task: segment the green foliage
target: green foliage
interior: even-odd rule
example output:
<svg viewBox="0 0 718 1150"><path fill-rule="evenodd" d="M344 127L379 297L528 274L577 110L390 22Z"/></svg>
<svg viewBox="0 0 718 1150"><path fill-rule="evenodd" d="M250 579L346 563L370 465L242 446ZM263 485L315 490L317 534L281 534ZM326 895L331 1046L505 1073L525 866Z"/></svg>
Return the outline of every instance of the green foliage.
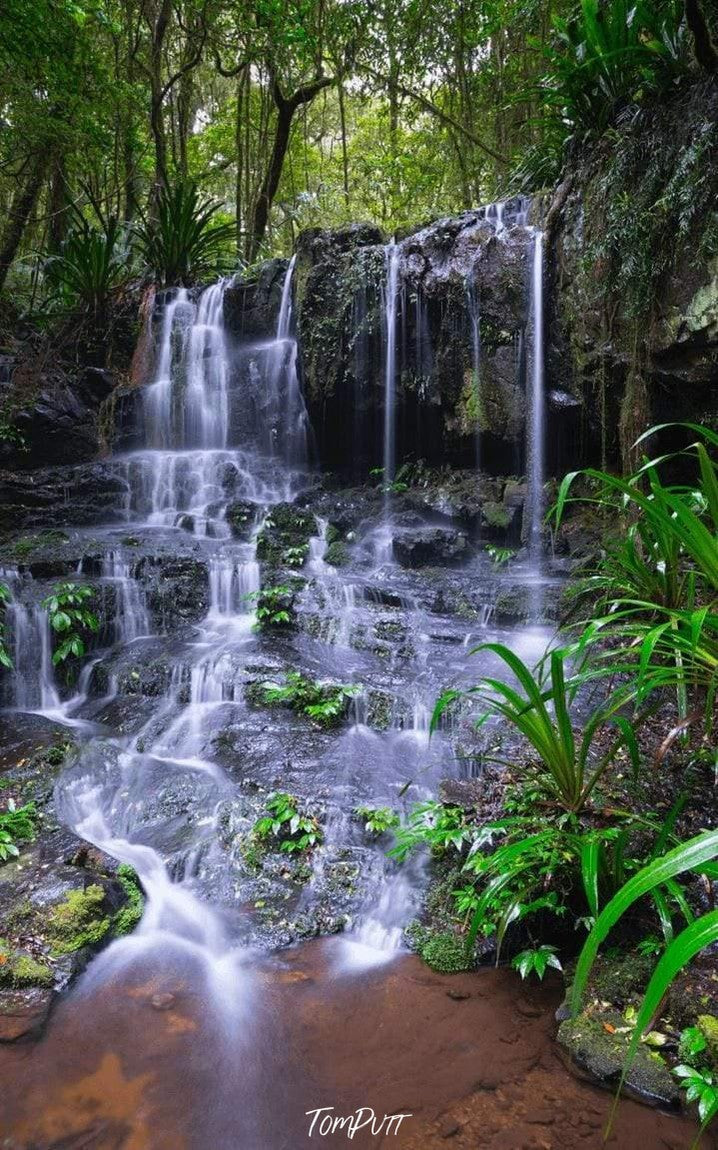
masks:
<svg viewBox="0 0 718 1150"><path fill-rule="evenodd" d="M640 0L635 5L626 0L581 0L578 12L567 17L557 17L554 22L556 41L547 50L548 70L540 89L541 98L557 119L579 133L604 131L628 105L638 102L648 92L654 93L669 86L683 70L682 49L682 5L675 0Z"/></svg>
<svg viewBox="0 0 718 1150"><path fill-rule="evenodd" d="M451 850L460 852L474 832L466 812L459 808L431 800L414 805L405 823L396 830L394 847L389 852L391 856L399 861L404 861L408 855L420 845L427 845L435 856L440 856Z"/></svg>
<svg viewBox="0 0 718 1150"><path fill-rule="evenodd" d="M64 901L54 907L48 914L46 920L46 933L53 953L57 955L72 953L85 947L99 944L111 928L111 918L104 913L105 891L100 884L92 884L84 889L76 889L69 891Z"/></svg>
<svg viewBox="0 0 718 1150"><path fill-rule="evenodd" d="M363 822L366 833L375 838L398 826L400 821L397 812L390 808L380 808L360 806L354 809L354 816Z"/></svg>
<svg viewBox="0 0 718 1150"><path fill-rule="evenodd" d="M248 593L245 597L248 601L256 603L256 630L276 630L291 626L294 615L294 589L287 585L277 585Z"/></svg>
<svg viewBox="0 0 718 1150"><path fill-rule="evenodd" d="M308 850L322 843L323 835L317 818L300 809L299 799L289 794L282 792L274 792L269 798L266 804L266 814L255 821L252 831L253 837L260 842L272 845L274 849L287 853L295 853Z"/></svg>
<svg viewBox="0 0 718 1150"><path fill-rule="evenodd" d="M631 696L631 689L625 687L612 692L585 718L582 738L576 739L571 713L579 688L587 681L585 675L574 673L571 667L580 651L574 648L552 650L534 673L515 653L502 644L488 643L475 648L473 653L490 650L504 662L517 680L520 690L499 679L487 677L467 692L452 690L444 693L437 702L432 719L432 731L436 728L443 712L461 696L479 700L485 709L478 721L480 725L493 715L500 716L527 740L539 758L545 773L546 785L555 801L567 810L576 813L585 805L599 780L620 750L626 749L635 765L637 761L637 748L634 727L619 711ZM598 734L613 725L618 732L601 755L595 755L595 741Z"/></svg>
<svg viewBox="0 0 718 1150"><path fill-rule="evenodd" d="M59 252L48 256L45 263L45 276L54 302L67 311L81 310L97 321L105 316L112 295L127 278L127 254L122 242L122 234L117 220L112 217L104 229L93 228L88 221L78 213L71 229Z"/></svg>
<svg viewBox="0 0 718 1150"><path fill-rule="evenodd" d="M695 485L665 485L658 470L665 460L646 461L636 474L625 480L592 468L584 473L597 491L589 500L628 525L621 540L610 542L596 572L578 586L578 595L591 599L592 623L583 636L612 638L607 660L635 674L638 700L669 686L677 692L680 718L686 720L689 693L702 694L706 728L711 729L718 676L718 467L708 450L718 447L718 435L692 423L686 427L701 437L688 449L698 467ZM559 526L577 473L572 473L563 479L554 513Z"/></svg>
<svg viewBox="0 0 718 1150"><path fill-rule="evenodd" d="M516 553L513 549L491 545L487 545L486 551L495 566L499 568L506 566L515 557Z"/></svg>
<svg viewBox="0 0 718 1150"><path fill-rule="evenodd" d="M695 1068L689 1065L681 1064L673 1068L673 1074L679 1079L681 1087L685 1092L687 1102L696 1102L701 1122L706 1126L718 1112L718 1076L713 1072L705 1068Z"/></svg>
<svg viewBox="0 0 718 1150"><path fill-rule="evenodd" d="M7 584L0 582L0 611L2 611L2 618L0 618L0 666L10 669L13 667L13 662L6 645L6 634L4 618L5 609L11 597L10 590Z"/></svg>
<svg viewBox="0 0 718 1150"><path fill-rule="evenodd" d="M362 690L359 685L342 685L322 683L307 679L298 672L288 672L282 683L267 681L252 686L250 694L253 700L263 705L284 705L311 719L320 726L329 727L335 726L345 718L350 700Z"/></svg>
<svg viewBox="0 0 718 1150"><path fill-rule="evenodd" d="M5 861L11 856L19 856L18 842L34 839L37 821L39 816L34 801L18 807L14 799L9 799L5 810L0 812L0 860Z"/></svg>
<svg viewBox="0 0 718 1150"><path fill-rule="evenodd" d="M85 654L85 644L82 636L83 632L97 632L100 626L98 617L86 606L95 594L91 587L70 582L64 582L57 585L49 596L43 600L42 607L48 611L51 629L62 636L62 641L52 655L53 664L57 665L72 656L79 658Z"/></svg>
<svg viewBox="0 0 718 1150"><path fill-rule="evenodd" d="M532 973L536 974L539 980L543 980L546 971L549 966L557 970L562 970L561 964L556 954L556 948L550 945L545 944L533 949L528 949L521 952L512 959L512 967L518 971L524 980Z"/></svg>
<svg viewBox="0 0 718 1150"><path fill-rule="evenodd" d="M201 195L195 183L179 181L171 188L163 187L158 193L150 213L134 231L142 260L147 270L156 281L164 285L191 284L205 278L211 278L228 269L231 263L229 248L235 233L232 224L218 222L215 218L221 205L209 201Z"/></svg>

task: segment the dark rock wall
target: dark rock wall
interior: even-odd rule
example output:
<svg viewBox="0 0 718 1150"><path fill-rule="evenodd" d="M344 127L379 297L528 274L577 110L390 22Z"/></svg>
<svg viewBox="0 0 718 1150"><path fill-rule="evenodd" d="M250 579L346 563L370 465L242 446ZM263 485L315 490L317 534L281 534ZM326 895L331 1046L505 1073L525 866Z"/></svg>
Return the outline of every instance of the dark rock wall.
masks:
<svg viewBox="0 0 718 1150"><path fill-rule="evenodd" d="M637 458L630 445L650 424L683 419L718 426L718 86L710 82L680 89L670 102L645 109L587 152L571 169L549 212L550 250L547 290L549 306L548 373L555 386L573 394L580 405L578 456L585 461L629 468Z"/></svg>

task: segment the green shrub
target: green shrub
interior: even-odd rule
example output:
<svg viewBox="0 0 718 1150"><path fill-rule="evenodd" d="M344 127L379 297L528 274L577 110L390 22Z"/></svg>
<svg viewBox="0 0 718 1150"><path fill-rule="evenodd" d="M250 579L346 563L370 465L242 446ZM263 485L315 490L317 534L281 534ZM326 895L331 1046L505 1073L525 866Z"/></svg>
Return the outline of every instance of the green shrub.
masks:
<svg viewBox="0 0 718 1150"><path fill-rule="evenodd" d="M231 251L236 232L232 223L218 223L215 217L222 206L202 198L196 185L191 182L178 182L173 188L163 187L158 194L150 213L135 229L135 235L142 260L147 270L157 283L168 285L189 285L202 279L213 278L232 267L233 257Z"/></svg>
<svg viewBox="0 0 718 1150"><path fill-rule="evenodd" d="M252 830L252 835L256 841L267 844L272 844L274 848L286 853L295 853L304 851L322 843L323 835L317 818L301 810L298 798L283 792L276 792L269 797L266 806L267 814L256 820Z"/></svg>

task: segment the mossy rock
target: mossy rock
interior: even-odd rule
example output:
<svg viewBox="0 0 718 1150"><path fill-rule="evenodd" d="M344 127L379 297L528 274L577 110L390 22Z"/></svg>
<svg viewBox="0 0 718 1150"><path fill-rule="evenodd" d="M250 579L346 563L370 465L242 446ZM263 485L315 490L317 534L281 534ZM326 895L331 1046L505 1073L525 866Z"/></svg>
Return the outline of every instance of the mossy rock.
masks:
<svg viewBox="0 0 718 1150"><path fill-rule="evenodd" d="M718 1068L718 1017L711 1015L700 1015L697 1020L697 1025L706 1041L706 1047L708 1055L713 1066Z"/></svg>
<svg viewBox="0 0 718 1150"><path fill-rule="evenodd" d="M325 561L330 565L334 567L344 566L349 562L349 553L346 545L343 541L336 540L327 547L325 555Z"/></svg>
<svg viewBox="0 0 718 1150"><path fill-rule="evenodd" d="M21 989L32 987L51 987L54 980L54 975L50 966L35 959L21 950L12 948L4 939L0 939L0 988Z"/></svg>
<svg viewBox="0 0 718 1150"><path fill-rule="evenodd" d="M568 1053L574 1064L601 1084L612 1089L619 1084L631 1034L621 1014L613 1010L606 1010L597 1015L585 1012L574 1019L566 1019L559 1025L558 1042ZM677 1108L680 1104L680 1090L666 1063L658 1052L641 1044L626 1077L626 1090L653 1104Z"/></svg>
<svg viewBox="0 0 718 1150"><path fill-rule="evenodd" d="M114 936L121 936L131 933L141 920L144 909L144 897L137 873L132 867L126 864L121 864L117 871L117 878L127 898L127 902L112 918L112 931Z"/></svg>
<svg viewBox="0 0 718 1150"><path fill-rule="evenodd" d="M112 920L104 911L106 896L104 888L98 884L92 884L84 889L78 889L68 892L65 900L54 907L47 914L45 932L53 954L58 955L72 953L87 947L94 947L101 943L112 927Z"/></svg>
<svg viewBox="0 0 718 1150"><path fill-rule="evenodd" d="M465 940L450 931L433 934L420 947L419 952L422 958L433 970L443 973L457 973L466 971L472 968L474 964L472 960L468 955Z"/></svg>

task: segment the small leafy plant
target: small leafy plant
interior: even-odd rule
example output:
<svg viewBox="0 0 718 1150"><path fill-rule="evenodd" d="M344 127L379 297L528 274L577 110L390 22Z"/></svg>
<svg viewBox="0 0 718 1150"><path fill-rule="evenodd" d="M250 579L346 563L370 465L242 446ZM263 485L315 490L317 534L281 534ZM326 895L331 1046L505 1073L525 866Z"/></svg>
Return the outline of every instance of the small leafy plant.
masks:
<svg viewBox="0 0 718 1150"><path fill-rule="evenodd" d="M511 963L513 969L517 970L524 981L532 972L542 981L548 967L561 971L562 967L554 946L545 944L533 949L526 949L515 956Z"/></svg>
<svg viewBox="0 0 718 1150"><path fill-rule="evenodd" d="M101 229L95 228L78 212L67 238L58 254L49 256L45 265L45 275L55 300L63 307L70 310L79 308L97 321L105 316L111 296L127 278L126 253L123 249L121 228L116 219L110 219L106 227Z"/></svg>
<svg viewBox="0 0 718 1150"><path fill-rule="evenodd" d="M362 688L357 685L345 685L327 684L307 679L299 672L293 671L288 673L282 683L267 681L253 685L250 689L250 698L262 705L284 705L311 719L320 726L333 727L345 717L349 702Z"/></svg>
<svg viewBox="0 0 718 1150"><path fill-rule="evenodd" d="M252 832L255 839L266 844L271 844L284 853L296 853L310 849L322 842L323 834L317 818L300 809L299 800L293 795L283 792L275 792L269 797L265 808L268 813L262 816L255 822Z"/></svg>
<svg viewBox="0 0 718 1150"><path fill-rule="evenodd" d="M244 597L249 601L256 603L256 622L255 626L258 631L282 629L291 625L294 614L294 590L289 585L277 585L249 593Z"/></svg>
<svg viewBox="0 0 718 1150"><path fill-rule="evenodd" d="M0 606L3 616L0 620L0 665L10 670L13 666L13 662L6 645L6 632L4 618L4 612L7 605L10 600L11 596L9 587L4 583L0 583Z"/></svg>
<svg viewBox="0 0 718 1150"><path fill-rule="evenodd" d="M142 260L147 270L157 282L167 285L181 284L186 286L201 279L208 279L228 269L232 262L231 245L235 235L234 224L217 222L216 216L222 205L203 199L194 182L179 182L172 188L161 188L150 213L134 230Z"/></svg>
<svg viewBox="0 0 718 1150"><path fill-rule="evenodd" d="M57 585L49 596L42 601L42 606L48 612L51 629L62 636L62 641L53 654L52 661L56 666L70 657L82 657L85 652L84 632L96 633L100 626L98 616L87 607L94 595L93 589L85 585L69 582L65 582Z"/></svg>
<svg viewBox="0 0 718 1150"><path fill-rule="evenodd" d="M0 860L5 861L11 856L15 857L20 853L16 843L20 841L28 841L34 837L38 815L34 801L18 807L13 799L9 799L5 810L0 813Z"/></svg>
<svg viewBox="0 0 718 1150"><path fill-rule="evenodd" d="M379 837L399 825L399 815L392 808L379 808L360 806L354 809L354 816L363 822L366 833L374 837Z"/></svg>
<svg viewBox="0 0 718 1150"><path fill-rule="evenodd" d="M486 547L487 553L496 567L500 568L505 566L515 557L516 553L514 549L490 545Z"/></svg>
<svg viewBox="0 0 718 1150"><path fill-rule="evenodd" d="M634 725L619 712L631 695L630 687L613 692L586 718L580 739L575 735L571 711L579 689L587 680L583 675L572 673L572 662L575 652L568 649L551 651L536 671L532 671L515 653L500 643L481 644L473 653L490 650L502 660L518 681L519 689L497 678L486 677L466 693L454 689L443 693L437 702L430 729L435 730L444 711L465 694L470 698L478 698L485 708L476 724L480 727L491 715L500 716L525 738L538 756L544 770L547 789L554 801L568 811L578 813L584 807L601 777L621 749L626 748L635 767L638 756ZM594 745L598 733L613 725L617 732L604 752L596 756Z"/></svg>

